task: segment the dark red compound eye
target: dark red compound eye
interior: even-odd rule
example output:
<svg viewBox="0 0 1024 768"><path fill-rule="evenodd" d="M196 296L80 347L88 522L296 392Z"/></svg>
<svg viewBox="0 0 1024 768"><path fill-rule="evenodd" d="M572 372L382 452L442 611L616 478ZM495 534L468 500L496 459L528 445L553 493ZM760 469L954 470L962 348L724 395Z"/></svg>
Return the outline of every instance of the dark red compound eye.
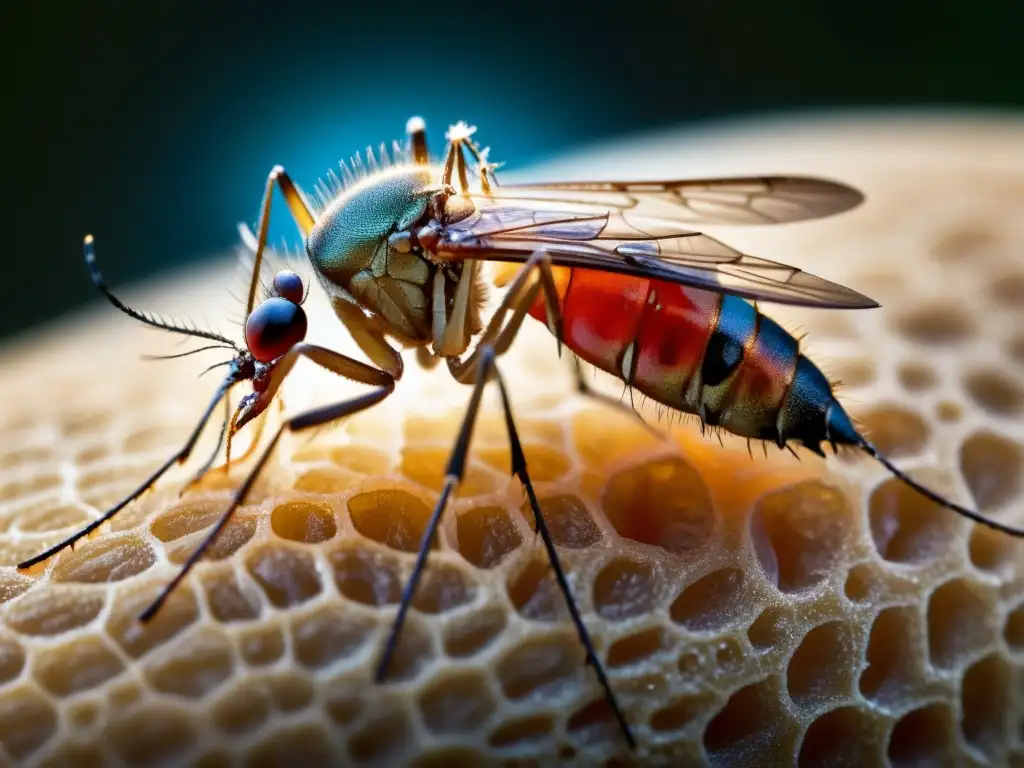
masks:
<svg viewBox="0 0 1024 768"><path fill-rule="evenodd" d="M265 363L269 363L287 352L290 348L304 339L307 329L307 319L303 309L297 304L284 298L272 297L261 304L252 312L246 322L245 331L246 341L250 352L255 360Z"/></svg>
<svg viewBox="0 0 1024 768"><path fill-rule="evenodd" d="M273 291L276 295L288 300L296 304L301 303L304 295L304 288L302 278L294 272L289 270L282 270L277 272L273 280Z"/></svg>

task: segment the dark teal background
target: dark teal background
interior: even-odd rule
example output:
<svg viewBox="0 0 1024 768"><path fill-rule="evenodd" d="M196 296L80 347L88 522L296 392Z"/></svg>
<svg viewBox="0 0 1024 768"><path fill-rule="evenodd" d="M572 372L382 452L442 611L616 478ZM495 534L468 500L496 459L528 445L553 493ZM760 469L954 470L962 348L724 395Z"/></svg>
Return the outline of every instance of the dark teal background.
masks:
<svg viewBox="0 0 1024 768"><path fill-rule="evenodd" d="M4 297L0 305L0 336L54 317L94 296L79 255L82 234L95 233L102 266L113 285L182 266L236 242L235 221L254 221L266 172L280 162L307 188L339 159L373 143L400 137L407 116L422 113L436 136L456 118L479 124L482 140L513 168L576 144L643 129L758 111L837 105L1024 105L1024 4L1021 0L842 2L835 0L689 0L495 3L313 0L56 2L7 0L0 11L0 75L3 79L2 143L4 163ZM273 238L296 237L276 218Z"/></svg>

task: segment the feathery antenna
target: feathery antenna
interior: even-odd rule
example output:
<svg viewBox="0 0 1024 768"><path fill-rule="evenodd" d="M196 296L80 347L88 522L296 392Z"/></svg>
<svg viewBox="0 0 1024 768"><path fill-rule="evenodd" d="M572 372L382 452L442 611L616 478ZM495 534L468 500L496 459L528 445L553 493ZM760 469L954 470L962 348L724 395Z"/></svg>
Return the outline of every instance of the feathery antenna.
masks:
<svg viewBox="0 0 1024 768"><path fill-rule="evenodd" d="M196 328L188 328L162 319L152 314L138 311L125 304L112 293L104 282L96 261L93 235L89 234L84 239L84 257L93 283L104 295L114 307L131 317L149 326L175 333L215 341L227 345L235 351L239 351L237 345L228 338L210 331L206 331Z"/></svg>

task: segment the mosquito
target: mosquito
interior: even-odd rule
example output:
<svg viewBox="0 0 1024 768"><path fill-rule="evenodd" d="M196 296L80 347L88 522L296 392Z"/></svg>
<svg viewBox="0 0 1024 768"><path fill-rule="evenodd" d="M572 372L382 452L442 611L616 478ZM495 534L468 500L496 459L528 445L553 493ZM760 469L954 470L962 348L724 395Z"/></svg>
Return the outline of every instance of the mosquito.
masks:
<svg viewBox="0 0 1024 768"><path fill-rule="evenodd" d="M857 292L790 266L745 254L691 227L707 225L773 225L820 218L848 211L864 201L861 192L831 179L789 176L623 181L499 184L487 150L474 141L475 129L460 121L449 128L439 163L430 157L424 120L411 118L406 125L406 142L342 165L310 199L279 165L268 174L255 233L242 229L255 254L243 326L244 346L222 335L171 322L125 305L107 288L97 267L92 236L85 237L84 254L93 282L115 307L142 323L210 342L233 352L226 373L184 446L119 503L65 540L18 566L26 569L49 558L93 532L154 485L171 466L187 460L214 411L235 386L248 381L252 388L226 416L217 447L195 477L209 471L224 439L232 436L266 410L300 357L369 388L364 394L284 418L204 539L139 619L148 622L209 548L246 497L282 435L312 429L372 408L392 394L404 371L401 349L415 349L418 363L429 368L443 361L454 380L472 387L443 482L375 672L377 683L384 680L442 515L462 481L483 391L489 381L497 385L511 449L511 473L521 481L557 583L586 655L628 745L637 744L577 607L533 487L505 382L497 365L529 314L576 356L575 380L581 394L630 410L586 386L577 361L589 363L671 410L698 416L701 424L784 448L798 445L824 456L823 445L861 449L919 494L974 521L1019 538L1024 532L958 505L906 476L858 432L819 368L800 352L799 341L759 310L754 301L837 309L866 309L879 305ZM302 236L309 263L334 312L370 363L306 342L305 281L289 269L276 272L267 294L257 301L274 188L278 188ZM489 282L505 294L489 317L483 316Z"/></svg>

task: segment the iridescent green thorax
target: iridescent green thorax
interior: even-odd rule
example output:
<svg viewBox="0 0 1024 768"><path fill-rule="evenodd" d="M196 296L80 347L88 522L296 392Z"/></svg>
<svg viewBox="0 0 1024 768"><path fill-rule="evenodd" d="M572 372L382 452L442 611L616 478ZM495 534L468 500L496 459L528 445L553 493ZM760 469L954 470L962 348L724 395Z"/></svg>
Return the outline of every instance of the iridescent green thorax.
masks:
<svg viewBox="0 0 1024 768"><path fill-rule="evenodd" d="M387 238L394 232L406 229L424 215L432 193L436 190L437 169L430 167L396 167L372 176L341 194L326 207L307 239L308 255L322 282L344 287L355 274L370 267L374 260L384 258L388 247Z"/></svg>

